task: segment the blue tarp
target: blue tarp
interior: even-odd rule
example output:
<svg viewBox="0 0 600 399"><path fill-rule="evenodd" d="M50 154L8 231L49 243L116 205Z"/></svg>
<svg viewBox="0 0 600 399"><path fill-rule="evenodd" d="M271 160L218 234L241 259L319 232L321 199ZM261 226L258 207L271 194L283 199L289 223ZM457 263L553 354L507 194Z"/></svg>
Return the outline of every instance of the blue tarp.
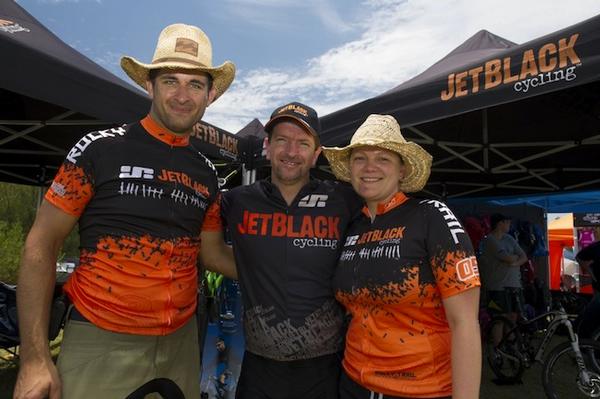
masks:
<svg viewBox="0 0 600 399"><path fill-rule="evenodd" d="M463 204L469 202L487 203L493 205L504 206L526 204L542 208L548 213L579 213L600 212L600 191L587 191L585 192L574 192L525 196L497 197L489 197L462 199L449 199L447 204Z"/></svg>

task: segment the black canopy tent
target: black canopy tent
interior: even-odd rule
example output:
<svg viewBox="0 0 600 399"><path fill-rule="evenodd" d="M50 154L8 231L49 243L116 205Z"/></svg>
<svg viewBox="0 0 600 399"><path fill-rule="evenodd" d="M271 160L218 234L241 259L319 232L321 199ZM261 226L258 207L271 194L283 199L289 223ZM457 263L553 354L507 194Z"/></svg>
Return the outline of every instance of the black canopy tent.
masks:
<svg viewBox="0 0 600 399"><path fill-rule="evenodd" d="M62 41L13 1L1 1L0 6L0 45L4 55L0 64L0 133L5 133L0 138L0 179L11 182L42 185L52 178L69 148L87 131L99 129L138 118L146 113L149 107L149 99L140 91L135 89L82 55Z"/></svg>
<svg viewBox="0 0 600 399"><path fill-rule="evenodd" d="M596 159L600 144L600 15L581 23L521 45L517 45L485 31L479 32L420 75L383 94L323 117L322 145L346 145L354 131L370 113L391 114L397 118L407 139L420 143L434 156L432 175L425 189L427 193L441 198L514 195L600 188L600 165Z"/></svg>
<svg viewBox="0 0 600 399"><path fill-rule="evenodd" d="M118 78L66 44L12 0L0 1L0 47L4 55L0 63L0 181L34 185L46 185L52 179L68 150L87 132L138 120L148 112L151 103L146 94ZM193 143L209 157L231 163L237 162L244 147L234 135L212 125L201 122L195 126Z"/></svg>

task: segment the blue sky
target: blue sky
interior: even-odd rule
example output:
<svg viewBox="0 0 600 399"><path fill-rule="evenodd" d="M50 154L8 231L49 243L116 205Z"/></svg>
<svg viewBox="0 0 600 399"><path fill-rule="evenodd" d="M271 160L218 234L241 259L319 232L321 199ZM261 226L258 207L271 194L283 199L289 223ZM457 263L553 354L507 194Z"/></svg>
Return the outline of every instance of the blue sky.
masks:
<svg viewBox="0 0 600 399"><path fill-rule="evenodd" d="M600 0L505 0L501 2L486 0L215 0L20 0L17 2L64 41L122 79L131 82L118 66L121 55L129 55L145 62L150 62L159 32L166 25L177 22L197 25L207 33L213 43L213 63L218 64L231 59L237 66L236 80L228 92L207 109L204 120L235 133L256 117L264 124L275 107L289 101L299 100L315 107L321 116L381 93L420 73L478 31L484 29L517 43L525 42L600 14Z"/></svg>

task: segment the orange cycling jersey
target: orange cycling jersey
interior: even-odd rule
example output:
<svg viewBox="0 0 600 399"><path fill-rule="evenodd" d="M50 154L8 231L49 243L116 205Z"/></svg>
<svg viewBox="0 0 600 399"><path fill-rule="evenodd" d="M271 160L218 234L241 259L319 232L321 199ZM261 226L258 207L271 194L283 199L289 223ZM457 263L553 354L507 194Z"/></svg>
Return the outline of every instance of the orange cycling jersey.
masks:
<svg viewBox="0 0 600 399"><path fill-rule="evenodd" d="M476 261L471 244L461 225L447 206L441 202L410 199L400 192L388 203L380 206L374 222L365 214L350 226L333 282L337 298L352 315L347 335L343 365L348 376L361 385L375 392L393 396L422 398L448 396L452 394L450 346L451 342L450 331L442 303L443 299L480 285Z"/></svg>
<svg viewBox="0 0 600 399"><path fill-rule="evenodd" d="M199 236L201 229L218 230L211 218L205 218L216 198L218 189L216 172L213 165L189 143L189 138L176 135L161 128L148 116L139 123L87 134L71 149L46 195L46 200L68 213L79 217L80 263L63 288L80 313L97 326L111 331L143 335L166 335L180 327L194 314L197 294L197 272L196 261L199 249Z"/></svg>

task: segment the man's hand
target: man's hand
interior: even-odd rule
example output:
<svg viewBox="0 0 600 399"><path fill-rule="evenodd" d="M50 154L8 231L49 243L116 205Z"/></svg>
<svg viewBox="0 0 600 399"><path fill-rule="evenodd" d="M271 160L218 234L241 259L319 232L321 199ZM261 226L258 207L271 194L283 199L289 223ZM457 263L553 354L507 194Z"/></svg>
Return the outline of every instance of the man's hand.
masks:
<svg viewBox="0 0 600 399"><path fill-rule="evenodd" d="M49 358L49 360L24 363L21 364L17 379L13 396L13 399L60 399L61 395L61 384L59 375L56 367Z"/></svg>

